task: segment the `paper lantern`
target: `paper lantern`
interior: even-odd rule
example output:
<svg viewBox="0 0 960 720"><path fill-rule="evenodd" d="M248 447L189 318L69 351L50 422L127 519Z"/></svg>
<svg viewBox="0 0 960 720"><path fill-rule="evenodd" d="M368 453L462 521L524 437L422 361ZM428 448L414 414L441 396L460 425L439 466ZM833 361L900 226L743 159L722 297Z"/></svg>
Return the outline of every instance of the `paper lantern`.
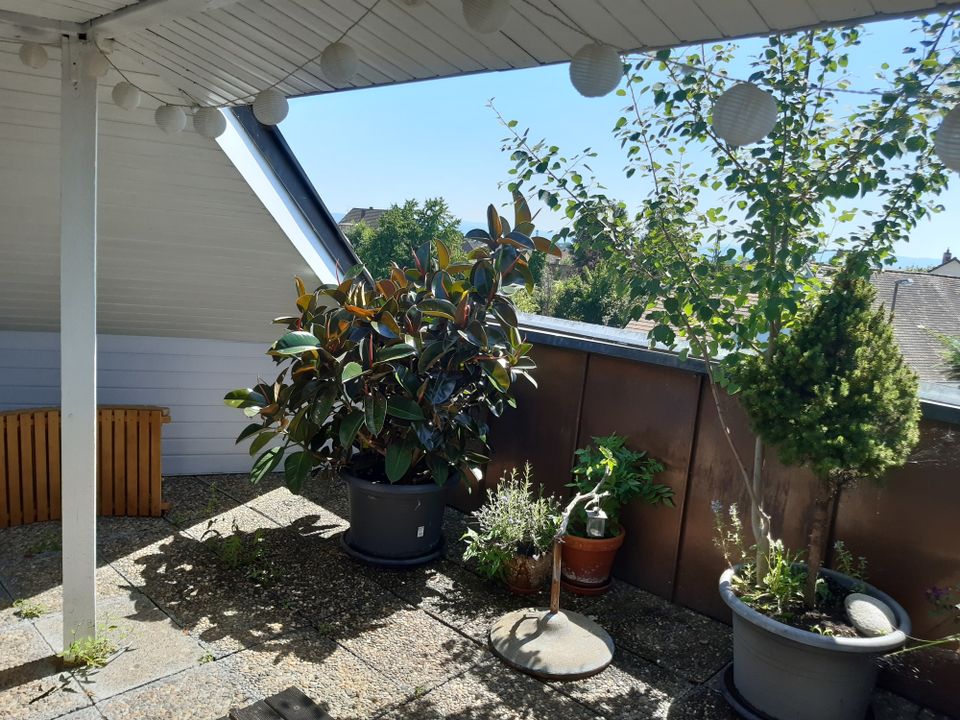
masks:
<svg viewBox="0 0 960 720"><path fill-rule="evenodd" d="M157 126L167 134L172 135L179 133L186 127L186 116L181 107L170 105L161 105L155 112L155 122Z"/></svg>
<svg viewBox="0 0 960 720"><path fill-rule="evenodd" d="M960 172L960 103L947 113L936 132L934 143L934 149L937 156L946 167L952 170Z"/></svg>
<svg viewBox="0 0 960 720"><path fill-rule="evenodd" d="M116 84L112 90L112 99L117 106L125 110L130 111L136 109L141 104L141 94L140 90L130 83L123 81Z"/></svg>
<svg viewBox="0 0 960 720"><path fill-rule="evenodd" d="M606 95L615 89L623 76L623 63L616 49L607 45L595 43L588 43L575 54L570 64L569 72L571 82L578 92L585 97L598 97Z"/></svg>
<svg viewBox="0 0 960 720"><path fill-rule="evenodd" d="M324 77L335 84L341 84L349 82L356 74L358 67L358 57L356 52L351 46L341 42L337 42L330 45L322 52L320 60L321 67Z"/></svg>
<svg viewBox="0 0 960 720"><path fill-rule="evenodd" d="M196 132L202 136L207 138L214 139L221 136L226 129L226 121L222 113L218 108L212 107L202 107L197 110L193 117L193 125Z"/></svg>
<svg viewBox="0 0 960 720"><path fill-rule="evenodd" d="M83 61L83 73L86 77L95 79L104 77L107 73L110 67L109 60L98 50L91 50L85 57Z"/></svg>
<svg viewBox="0 0 960 720"><path fill-rule="evenodd" d="M510 8L510 0L462 0L462 9L465 21L469 28L477 32L486 34L498 32L505 24Z"/></svg>
<svg viewBox="0 0 960 720"><path fill-rule="evenodd" d="M21 45L19 52L19 58L23 64L34 69L39 69L45 66L48 60L47 52L40 44L33 42L26 42Z"/></svg>
<svg viewBox="0 0 960 720"><path fill-rule="evenodd" d="M773 96L752 83L739 83L725 91L715 102L712 113L712 126L718 136L732 146L741 146L758 142L770 134L776 124L778 116L777 102Z"/></svg>
<svg viewBox="0 0 960 720"><path fill-rule="evenodd" d="M257 95L252 105L253 113L257 120L264 125L277 125L285 118L288 112L288 104L284 95L279 91L273 88L268 88Z"/></svg>

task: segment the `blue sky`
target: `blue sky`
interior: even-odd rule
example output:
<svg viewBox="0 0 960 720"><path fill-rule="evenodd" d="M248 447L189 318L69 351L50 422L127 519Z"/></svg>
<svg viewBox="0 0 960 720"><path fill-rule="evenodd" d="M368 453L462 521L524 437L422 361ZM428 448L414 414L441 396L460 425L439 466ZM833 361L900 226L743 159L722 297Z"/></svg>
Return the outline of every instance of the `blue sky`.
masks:
<svg viewBox="0 0 960 720"><path fill-rule="evenodd" d="M572 154L589 146L600 154L591 165L612 194L628 202L645 195L649 187L639 175L627 180L623 174L623 156L610 131L626 101L614 94L600 99L584 99L571 87L565 65L509 71L338 93L292 101L290 114L280 127L329 209L340 214L355 206L386 207L410 198L445 197L454 213L468 223L483 217L487 203L504 203L509 195L498 185L508 179L509 159L499 148L506 133L487 104L491 97L503 115L531 128L531 139L545 138ZM874 75L882 62L898 63L902 47L917 43L908 20L869 24L862 46L851 51L850 70L857 88L878 87ZM960 177L940 199L946 210L916 229L910 242L896 249L908 265L906 258L939 258L947 247L960 252ZM537 224L553 230L563 225L561 216L548 217L545 210ZM744 59L763 41L740 42L740 57Z"/></svg>

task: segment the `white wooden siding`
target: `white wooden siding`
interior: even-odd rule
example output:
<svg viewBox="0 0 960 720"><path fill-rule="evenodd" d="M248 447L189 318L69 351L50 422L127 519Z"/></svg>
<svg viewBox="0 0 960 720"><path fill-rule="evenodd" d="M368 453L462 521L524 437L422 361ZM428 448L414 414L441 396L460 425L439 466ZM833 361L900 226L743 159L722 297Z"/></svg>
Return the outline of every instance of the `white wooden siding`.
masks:
<svg viewBox="0 0 960 720"><path fill-rule="evenodd" d="M238 410L226 407L222 399L227 390L253 384L259 376L269 380L275 377L274 363L265 355L266 344L185 338L100 335L98 339L98 404L141 404L162 406L170 409L171 423L163 427L163 474L168 475L249 471L252 462L245 445L237 446L234 441L240 430L250 421ZM59 405L59 339L55 332L0 331L0 410Z"/></svg>

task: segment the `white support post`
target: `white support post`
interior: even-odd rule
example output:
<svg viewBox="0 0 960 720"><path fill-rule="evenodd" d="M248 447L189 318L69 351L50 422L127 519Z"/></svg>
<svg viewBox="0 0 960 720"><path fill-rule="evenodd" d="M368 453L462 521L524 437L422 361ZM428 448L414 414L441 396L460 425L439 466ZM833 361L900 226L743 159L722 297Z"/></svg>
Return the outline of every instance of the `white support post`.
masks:
<svg viewBox="0 0 960 720"><path fill-rule="evenodd" d="M92 49L92 43L65 36L62 42L60 221L61 231L60 316L63 608L63 640L65 650L75 639L94 636L96 631L96 451L97 447L96 368L97 126L97 80L84 77L80 69L83 56Z"/></svg>

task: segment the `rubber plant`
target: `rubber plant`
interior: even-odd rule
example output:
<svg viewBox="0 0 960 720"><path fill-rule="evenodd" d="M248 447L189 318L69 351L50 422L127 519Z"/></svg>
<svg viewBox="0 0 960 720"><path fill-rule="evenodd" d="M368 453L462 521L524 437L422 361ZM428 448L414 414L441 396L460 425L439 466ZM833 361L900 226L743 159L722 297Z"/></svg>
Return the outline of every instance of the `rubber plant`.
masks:
<svg viewBox="0 0 960 720"><path fill-rule="evenodd" d="M513 229L491 204L488 209L488 230L472 230L466 235L478 243L466 263L453 263L442 240L424 244L413 251L407 268L394 264L388 276L369 285L360 266L351 269L339 283L322 285L311 293L296 279L298 314L275 320L287 330L267 351L281 369L275 380L228 392L224 401L255 419L240 432L237 442L249 441L251 455L257 455L250 476L255 483L282 465L287 487L297 493L315 470L333 476L346 466L368 479L410 484L434 481L440 484L479 477L479 467L488 460L487 416L499 416L507 406L515 406L511 388L520 377L533 382L534 363L528 356L531 345L522 339L512 296L522 288L533 289L529 261L534 252L560 253L548 240L536 236L527 202L517 193L514 197L515 220Z"/></svg>

